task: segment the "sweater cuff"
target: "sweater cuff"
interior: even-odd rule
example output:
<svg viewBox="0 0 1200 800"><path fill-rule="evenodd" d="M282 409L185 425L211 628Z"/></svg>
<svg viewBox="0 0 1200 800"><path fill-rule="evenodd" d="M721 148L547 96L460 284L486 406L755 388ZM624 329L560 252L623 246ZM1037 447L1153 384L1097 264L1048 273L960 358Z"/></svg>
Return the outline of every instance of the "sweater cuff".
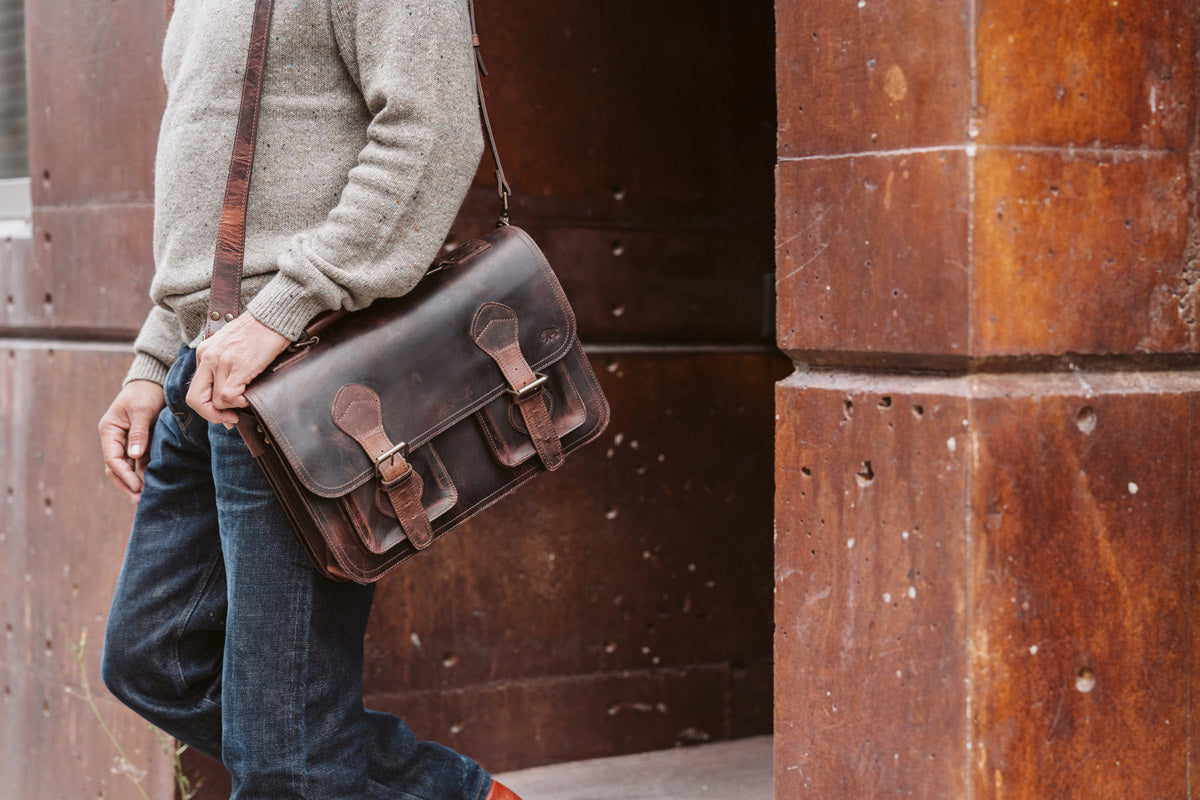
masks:
<svg viewBox="0 0 1200 800"><path fill-rule="evenodd" d="M134 380L149 380L162 386L165 382L169 367L152 356L145 353L136 353L133 362L123 381L122 386Z"/></svg>
<svg viewBox="0 0 1200 800"><path fill-rule="evenodd" d="M279 271L253 298L247 305L247 311L257 320L291 341L296 341L302 337L305 326L318 314L330 308L320 294L314 295L310 288Z"/></svg>

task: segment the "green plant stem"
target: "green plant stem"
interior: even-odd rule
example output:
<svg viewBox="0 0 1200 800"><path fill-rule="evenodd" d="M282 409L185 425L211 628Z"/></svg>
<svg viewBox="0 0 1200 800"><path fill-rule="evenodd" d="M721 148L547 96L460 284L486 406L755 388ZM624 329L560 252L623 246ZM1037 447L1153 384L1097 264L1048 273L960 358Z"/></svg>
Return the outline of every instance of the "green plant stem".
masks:
<svg viewBox="0 0 1200 800"><path fill-rule="evenodd" d="M80 643L72 648L74 657L80 667L81 686L83 691L83 697L91 709L101 728L118 753L123 768L122 772L128 777L143 798L150 800L148 795L141 783L144 776L138 778L131 770L132 764L127 757L123 748L106 722L97 705L92 694L87 674L86 666L83 661L83 655L86 642L86 630L81 633Z"/></svg>

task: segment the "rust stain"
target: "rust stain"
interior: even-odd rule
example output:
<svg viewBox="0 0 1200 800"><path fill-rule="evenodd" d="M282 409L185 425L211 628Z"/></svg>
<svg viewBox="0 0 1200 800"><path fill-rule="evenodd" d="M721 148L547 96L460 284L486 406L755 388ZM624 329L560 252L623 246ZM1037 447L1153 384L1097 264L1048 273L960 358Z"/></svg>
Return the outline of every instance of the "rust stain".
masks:
<svg viewBox="0 0 1200 800"><path fill-rule="evenodd" d="M892 64L885 73L883 86L885 94L894 102L898 102L906 97L908 92L908 84L903 69L897 64Z"/></svg>

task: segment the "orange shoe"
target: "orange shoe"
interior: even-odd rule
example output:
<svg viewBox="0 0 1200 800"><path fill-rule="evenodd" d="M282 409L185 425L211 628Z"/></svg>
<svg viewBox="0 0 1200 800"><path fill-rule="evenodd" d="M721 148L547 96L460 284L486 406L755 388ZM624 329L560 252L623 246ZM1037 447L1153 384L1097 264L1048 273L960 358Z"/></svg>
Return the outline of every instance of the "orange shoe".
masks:
<svg viewBox="0 0 1200 800"><path fill-rule="evenodd" d="M491 788L485 800L522 800L514 792L498 782L493 780Z"/></svg>

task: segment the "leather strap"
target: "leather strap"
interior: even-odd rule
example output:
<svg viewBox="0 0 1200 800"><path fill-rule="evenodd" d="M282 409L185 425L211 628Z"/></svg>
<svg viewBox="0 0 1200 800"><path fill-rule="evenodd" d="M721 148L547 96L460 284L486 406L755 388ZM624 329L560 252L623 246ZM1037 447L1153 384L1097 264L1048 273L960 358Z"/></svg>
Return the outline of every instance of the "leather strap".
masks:
<svg viewBox="0 0 1200 800"><path fill-rule="evenodd" d="M235 139L218 232L205 337L211 336L241 312L240 292L244 258L246 217L256 143L260 104L269 39L273 0L256 0L253 16Z"/></svg>
<svg viewBox="0 0 1200 800"><path fill-rule="evenodd" d="M241 309L240 294L244 258L246 215L256 143L259 112L269 39L273 0L256 0L251 29L237 128L218 232L205 337L210 336L238 315ZM467 0L476 70L477 98L481 121L494 165L501 212L496 226L509 225L509 202L512 192L504 173L484 97L482 77L488 75L483 60L476 26L473 0Z"/></svg>
<svg viewBox="0 0 1200 800"><path fill-rule="evenodd" d="M476 67L476 78L477 96L481 119L490 152L494 163L498 194L501 204L501 214L496 226L509 225L509 202L512 192L504 173L489 116L487 111L482 79L488 75L482 57L480 37L477 32L474 4L474 0L467 0Z"/></svg>
<svg viewBox="0 0 1200 800"><path fill-rule="evenodd" d="M514 403L521 413L535 448L546 469L553 471L563 464L564 458L561 441L553 425L542 387L545 377L535 374L520 349L518 318L512 308L498 302L489 302L480 306L472 322L471 335L476 344L497 363L514 396Z"/></svg>
<svg viewBox="0 0 1200 800"><path fill-rule="evenodd" d="M421 502L424 481L405 457L405 446L392 443L384 429L380 399L375 391L362 384L347 384L338 391L332 404L332 418L337 427L356 441L375 464L381 487L388 497L405 536L418 549L424 549L433 542L431 522ZM383 553L396 543L386 541L382 543L364 542L371 551Z"/></svg>

